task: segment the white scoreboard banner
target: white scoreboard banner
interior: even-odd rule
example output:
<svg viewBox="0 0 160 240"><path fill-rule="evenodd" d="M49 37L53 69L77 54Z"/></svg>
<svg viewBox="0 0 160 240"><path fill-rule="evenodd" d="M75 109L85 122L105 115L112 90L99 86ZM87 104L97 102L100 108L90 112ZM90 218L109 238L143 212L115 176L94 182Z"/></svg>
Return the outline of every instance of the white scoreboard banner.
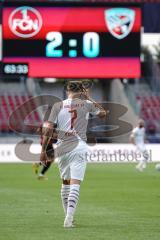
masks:
<svg viewBox="0 0 160 240"><path fill-rule="evenodd" d="M85 151L84 153L78 153L89 162L96 163L113 163L111 162L118 163L130 163L139 161L143 156L143 154L137 151L133 145L131 144L97 144L89 147L89 151ZM31 146L25 143L17 147L19 145L15 144L0 144L0 163L30 163L35 161L39 161L39 159L41 148L40 144L34 144L34 142ZM146 148L148 160L148 162L156 162L160 161L159 151L160 147L160 144L146 144Z"/></svg>

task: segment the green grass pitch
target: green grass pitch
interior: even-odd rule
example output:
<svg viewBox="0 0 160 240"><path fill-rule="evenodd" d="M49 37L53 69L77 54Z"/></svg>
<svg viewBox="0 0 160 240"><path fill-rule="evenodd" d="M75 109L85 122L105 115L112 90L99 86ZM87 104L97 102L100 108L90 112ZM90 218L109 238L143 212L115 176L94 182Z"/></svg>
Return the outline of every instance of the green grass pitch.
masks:
<svg viewBox="0 0 160 240"><path fill-rule="evenodd" d="M57 165L52 166L48 173L49 181L38 181L32 171L32 166L29 164L0 164L0 239L3 240L160 240L160 172L155 171L154 164L150 164L144 173L137 172L134 164L88 164L85 180L81 186L81 190L80 199L76 214L76 219L77 227L73 229L63 229L63 223L64 217L60 197L60 186L61 184Z"/></svg>

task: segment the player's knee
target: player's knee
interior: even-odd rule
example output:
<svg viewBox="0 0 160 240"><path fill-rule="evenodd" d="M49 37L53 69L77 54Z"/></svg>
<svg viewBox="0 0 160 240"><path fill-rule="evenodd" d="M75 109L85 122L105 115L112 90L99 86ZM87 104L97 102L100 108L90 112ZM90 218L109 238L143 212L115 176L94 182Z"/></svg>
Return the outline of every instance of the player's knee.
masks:
<svg viewBox="0 0 160 240"><path fill-rule="evenodd" d="M72 184L76 184L80 185L81 181L77 179L71 179L70 182L71 186Z"/></svg>

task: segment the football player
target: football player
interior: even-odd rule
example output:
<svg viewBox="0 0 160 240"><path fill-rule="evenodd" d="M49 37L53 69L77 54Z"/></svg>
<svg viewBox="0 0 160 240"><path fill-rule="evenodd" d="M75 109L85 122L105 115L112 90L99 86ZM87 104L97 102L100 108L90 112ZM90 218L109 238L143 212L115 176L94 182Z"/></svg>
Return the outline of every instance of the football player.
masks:
<svg viewBox="0 0 160 240"><path fill-rule="evenodd" d="M141 159L140 159L138 164L136 166L137 169L142 172L146 167L146 165L148 158L148 153L146 149L145 142L146 142L145 137L145 123L143 119L139 119L138 124L138 126L134 128L131 135L130 136L130 142L135 145L137 150L141 155Z"/></svg>
<svg viewBox="0 0 160 240"><path fill-rule="evenodd" d="M46 132L45 138L43 142L42 147L41 161L45 164L45 157L43 153L46 149L48 145L49 139L49 135L52 135L52 127L55 122L57 124L58 138L57 146L56 151L56 157L58 157L58 164L62 181L61 192L61 197L65 215L64 223L64 227L68 228L73 226L73 221L78 201L79 200L80 184L83 181L86 168L86 152L88 152L88 146L86 142L87 139L86 134L89 113L96 115L101 118L106 117L106 111L99 104L95 102L90 98L88 90L84 86L81 81L71 81L66 85L67 99L61 102L54 104L49 117L48 122L48 132Z"/></svg>
<svg viewBox="0 0 160 240"><path fill-rule="evenodd" d="M48 180L48 179L45 175L46 171L47 172L51 165L54 161L54 151L53 144L57 142L56 136L54 134L54 138L52 137L48 143L48 145L46 149L46 155L45 153L46 159L46 163L44 166L40 160L38 163L33 163L33 168L36 175L38 175L38 179L41 180ZM40 134L41 138L41 146L43 143L44 132L42 130L44 127L41 126L41 127L38 128L37 133ZM42 168L39 173L39 167L42 166Z"/></svg>

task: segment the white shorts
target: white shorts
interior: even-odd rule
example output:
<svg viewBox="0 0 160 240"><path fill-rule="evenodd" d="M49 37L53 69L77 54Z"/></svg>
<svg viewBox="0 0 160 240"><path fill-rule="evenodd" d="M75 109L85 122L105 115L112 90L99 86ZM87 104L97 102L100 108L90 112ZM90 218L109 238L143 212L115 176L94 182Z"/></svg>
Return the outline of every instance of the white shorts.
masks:
<svg viewBox="0 0 160 240"><path fill-rule="evenodd" d="M88 151L88 147L86 143L82 141L80 141L78 145L75 149L70 152L65 154L65 155L58 157L58 164L61 177L61 178L65 180L74 179L78 180L83 181L86 168L87 160L86 155Z"/></svg>
<svg viewBox="0 0 160 240"><path fill-rule="evenodd" d="M146 148L144 144L137 144L136 147L137 151L143 152L146 151Z"/></svg>
<svg viewBox="0 0 160 240"><path fill-rule="evenodd" d="M141 160L143 160L147 161L149 157L148 152L145 145L143 144L137 144L136 147L137 153L138 151L141 155Z"/></svg>

